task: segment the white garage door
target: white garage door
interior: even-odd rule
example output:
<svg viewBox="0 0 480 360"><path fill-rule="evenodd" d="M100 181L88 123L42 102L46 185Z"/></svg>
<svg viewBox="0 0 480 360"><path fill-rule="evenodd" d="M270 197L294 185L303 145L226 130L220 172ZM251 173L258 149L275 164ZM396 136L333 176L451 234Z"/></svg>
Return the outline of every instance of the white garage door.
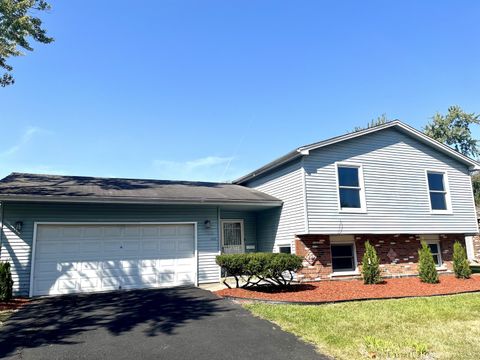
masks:
<svg viewBox="0 0 480 360"><path fill-rule="evenodd" d="M32 285L32 295L48 295L112 290L121 289L150 288L194 284L196 277L195 241L195 228L193 224L165 224L137 225L133 224L113 225L62 225L38 224L37 228Z"/></svg>

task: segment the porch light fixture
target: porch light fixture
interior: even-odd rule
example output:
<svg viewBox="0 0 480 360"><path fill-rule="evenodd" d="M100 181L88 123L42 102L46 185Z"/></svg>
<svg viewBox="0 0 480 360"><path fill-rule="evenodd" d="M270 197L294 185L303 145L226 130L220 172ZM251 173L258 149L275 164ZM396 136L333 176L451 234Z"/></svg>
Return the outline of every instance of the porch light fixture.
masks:
<svg viewBox="0 0 480 360"><path fill-rule="evenodd" d="M19 233L22 231L23 226L23 222L21 221L17 221L14 226L14 227L18 234Z"/></svg>
<svg viewBox="0 0 480 360"><path fill-rule="evenodd" d="M204 225L206 229L210 229L211 227L211 221L209 220L205 220L204 223Z"/></svg>

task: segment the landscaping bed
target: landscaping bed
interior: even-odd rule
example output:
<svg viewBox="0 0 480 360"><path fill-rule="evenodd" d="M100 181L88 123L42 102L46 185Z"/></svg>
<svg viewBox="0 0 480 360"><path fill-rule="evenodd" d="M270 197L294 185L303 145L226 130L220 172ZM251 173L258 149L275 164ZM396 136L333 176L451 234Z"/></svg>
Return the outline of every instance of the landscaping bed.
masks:
<svg viewBox="0 0 480 360"><path fill-rule="evenodd" d="M431 284L423 283L416 277L386 279L382 284L366 285L360 280L338 281L324 281L296 284L281 288L269 286L260 286L247 289L238 288L224 289L216 292L220 297L282 302L314 303L335 302L354 300L381 299L425 296L444 295L480 291L480 275L474 275L469 279L458 279L451 275L442 275L438 284Z"/></svg>
<svg viewBox="0 0 480 360"><path fill-rule="evenodd" d="M13 299L3 302L5 301L0 301L0 311L15 310L26 304L29 300L28 298L13 298Z"/></svg>

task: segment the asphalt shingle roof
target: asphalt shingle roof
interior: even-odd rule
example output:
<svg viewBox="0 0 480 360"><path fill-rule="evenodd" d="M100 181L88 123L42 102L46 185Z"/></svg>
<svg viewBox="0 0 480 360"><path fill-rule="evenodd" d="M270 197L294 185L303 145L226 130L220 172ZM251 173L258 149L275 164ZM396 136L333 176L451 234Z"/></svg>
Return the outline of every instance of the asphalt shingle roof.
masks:
<svg viewBox="0 0 480 360"><path fill-rule="evenodd" d="M23 173L13 173L0 180L0 199L4 200L11 199L60 199L64 200L73 199L105 199L146 202L185 203L249 203L281 204L280 200L274 197L253 189L238 185L227 183L157 180L143 179L109 178L74 176L47 175Z"/></svg>

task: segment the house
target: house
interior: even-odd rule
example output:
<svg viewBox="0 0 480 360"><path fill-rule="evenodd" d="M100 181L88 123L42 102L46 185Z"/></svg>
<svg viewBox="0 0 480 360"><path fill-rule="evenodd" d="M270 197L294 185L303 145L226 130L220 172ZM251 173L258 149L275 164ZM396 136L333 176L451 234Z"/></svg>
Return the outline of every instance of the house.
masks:
<svg viewBox="0 0 480 360"><path fill-rule="evenodd" d="M61 176L13 173L0 181L1 220L2 226L0 259L11 261L16 293L29 296L219 282L220 270L214 261L217 254L261 251L294 252L304 257L304 269L297 275L300 280L332 279L358 276L364 245L367 239L376 247L384 274L389 277L416 274L420 239L427 241L440 271L450 272L453 243L478 232L469 171L480 168L478 163L431 139L400 121L392 122L301 147L229 184L217 183Z"/></svg>

